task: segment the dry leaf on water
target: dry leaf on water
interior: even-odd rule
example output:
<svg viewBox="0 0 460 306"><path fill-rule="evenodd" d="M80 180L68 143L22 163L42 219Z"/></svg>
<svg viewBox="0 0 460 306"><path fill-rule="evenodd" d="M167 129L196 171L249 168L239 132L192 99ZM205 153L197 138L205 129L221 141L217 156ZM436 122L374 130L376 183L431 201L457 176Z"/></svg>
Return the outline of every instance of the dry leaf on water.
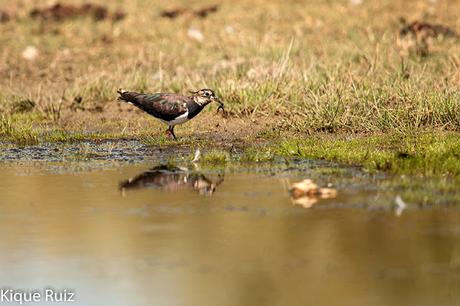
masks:
<svg viewBox="0 0 460 306"><path fill-rule="evenodd" d="M313 205L317 203L319 199L324 199L335 198L337 195L337 190L332 188L319 188L317 184L310 179L305 179L301 181L293 184L292 184L289 189L293 203L308 208L312 207Z"/></svg>

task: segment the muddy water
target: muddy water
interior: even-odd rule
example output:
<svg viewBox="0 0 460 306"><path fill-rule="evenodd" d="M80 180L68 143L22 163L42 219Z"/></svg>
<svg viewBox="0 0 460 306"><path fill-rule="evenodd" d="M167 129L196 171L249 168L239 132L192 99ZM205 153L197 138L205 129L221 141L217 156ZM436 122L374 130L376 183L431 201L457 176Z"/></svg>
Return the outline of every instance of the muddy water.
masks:
<svg viewBox="0 0 460 306"><path fill-rule="evenodd" d="M424 205L427 197L438 197L425 188L415 191L424 199L417 203L408 203L407 209L397 212L394 199L401 192L403 199L408 197L397 181L388 188L388 178L365 175L354 169L337 170L320 164L297 164L268 169L243 168L205 169L160 167L152 163L123 163L89 167L84 164L36 163L0 164L0 287L31 291L50 287L75 293L75 305L356 305L458 305L460 298L460 211L455 203ZM338 198L319 201L309 209L293 204L286 190L287 181L293 181L310 176L323 185L332 182L339 191ZM43 300L32 305L51 305Z"/></svg>

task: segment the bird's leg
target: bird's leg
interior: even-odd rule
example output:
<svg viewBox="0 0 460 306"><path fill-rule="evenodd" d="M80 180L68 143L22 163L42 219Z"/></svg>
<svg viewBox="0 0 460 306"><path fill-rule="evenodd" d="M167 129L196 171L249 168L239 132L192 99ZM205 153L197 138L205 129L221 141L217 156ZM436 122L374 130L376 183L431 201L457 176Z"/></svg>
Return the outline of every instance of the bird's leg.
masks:
<svg viewBox="0 0 460 306"><path fill-rule="evenodd" d="M169 137L173 137L175 141L176 139L177 141L177 139L174 133L174 126L169 126L167 130L166 131L166 135Z"/></svg>
<svg viewBox="0 0 460 306"><path fill-rule="evenodd" d="M178 140L177 139L174 133L174 126L170 126L169 129L170 132L174 139L174 140Z"/></svg>

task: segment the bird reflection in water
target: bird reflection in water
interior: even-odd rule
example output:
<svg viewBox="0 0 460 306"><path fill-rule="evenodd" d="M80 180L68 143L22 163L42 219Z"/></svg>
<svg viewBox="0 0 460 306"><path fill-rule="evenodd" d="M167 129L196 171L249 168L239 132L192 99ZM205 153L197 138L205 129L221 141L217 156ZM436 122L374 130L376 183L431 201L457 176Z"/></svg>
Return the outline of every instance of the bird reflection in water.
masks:
<svg viewBox="0 0 460 306"><path fill-rule="evenodd" d="M160 165L146 171L133 178L131 178L120 183L120 188L123 194L129 189L156 188L162 190L174 192L185 189L192 189L198 192L202 195L212 195L216 189L224 180L223 175L219 175L217 179L213 180L207 177L203 174L197 171L186 168L164 165Z"/></svg>

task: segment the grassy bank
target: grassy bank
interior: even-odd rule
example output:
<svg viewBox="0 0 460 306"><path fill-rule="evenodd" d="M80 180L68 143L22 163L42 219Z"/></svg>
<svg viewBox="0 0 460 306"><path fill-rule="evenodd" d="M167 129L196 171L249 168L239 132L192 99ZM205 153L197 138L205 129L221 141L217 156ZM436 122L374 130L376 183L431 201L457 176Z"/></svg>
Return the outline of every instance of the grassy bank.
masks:
<svg viewBox="0 0 460 306"><path fill-rule="evenodd" d="M160 17L161 11L176 5L195 9L211 4L207 1L154 1L140 0L133 2L93 0L113 10L124 10L126 19L116 22L110 20L96 21L91 18L76 18L60 21L30 19L28 13L37 3L31 0L5 0L0 6L15 16L11 21L1 24L0 81L0 135L2 140L25 144L49 141L66 142L87 139L113 139L134 138L153 145L173 145L163 135L164 127L130 106L116 102L116 89L120 87L149 92L166 91L181 92L204 87L215 89L226 103L228 118L215 115L215 108L209 107L193 121L176 129L180 144L190 146L211 146L227 152L233 146L259 153L252 159L259 160L275 155L330 159L349 164L362 165L367 169L407 173L438 174L458 174L457 135L460 130L460 57L460 43L454 39L437 39L430 45L428 55L424 57L399 49L395 42L399 27L398 18L421 19L460 29L460 21L456 16L460 3L445 0L431 1L363 1L359 6L350 1L274 1L222 1L218 10L203 19L187 15L171 19ZM33 59L26 59L22 53L30 45L39 52ZM87 1L73 0L64 3L80 4ZM190 35L191 31L203 36Z"/></svg>
<svg viewBox="0 0 460 306"><path fill-rule="evenodd" d="M392 173L426 175L460 175L460 135L456 133L428 133L413 135L387 134L359 137L342 137L324 138L314 137L308 140L283 142L279 151L282 156L289 156L313 158L330 160L350 165L360 166L369 171L387 171Z"/></svg>
<svg viewBox="0 0 460 306"><path fill-rule="evenodd" d="M329 160L348 165L359 166L368 171L384 171L392 173L432 176L445 175L460 176L460 133L435 130L415 131L410 133L389 133L357 134L353 135L319 132L307 136L297 132L269 130L269 125L251 131L251 125L246 127L247 131L235 134L230 132L220 133L218 126L211 130L200 130L196 124L192 125L193 129L188 131L182 130L185 134L177 141L170 140L163 135L160 127L155 126L153 131L115 133L105 132L88 132L68 131L53 127L33 127L34 121L30 116L21 115L2 119L1 126L4 141L13 142L19 145L28 145L46 142L76 142L84 140L120 139L136 139L147 145L156 146L176 146L193 150L199 147L204 153L202 161L206 163L217 164L232 162L261 162L272 161L278 158L304 158ZM238 129L230 123L224 121L219 127L232 131ZM238 127L244 125L237 122Z"/></svg>
<svg viewBox="0 0 460 306"><path fill-rule="evenodd" d="M460 176L460 135L456 133L440 133L426 132L418 135L405 136L398 134L387 134L368 136L346 136L316 135L306 139L300 139L278 140L274 142L256 145L248 145L242 154L232 154L228 150L218 149L206 150L202 162L210 164L221 164L231 162L268 162L286 158L288 163L291 158L298 158L319 159L333 161L343 165L356 166L370 172L384 171L389 173L428 176Z"/></svg>

